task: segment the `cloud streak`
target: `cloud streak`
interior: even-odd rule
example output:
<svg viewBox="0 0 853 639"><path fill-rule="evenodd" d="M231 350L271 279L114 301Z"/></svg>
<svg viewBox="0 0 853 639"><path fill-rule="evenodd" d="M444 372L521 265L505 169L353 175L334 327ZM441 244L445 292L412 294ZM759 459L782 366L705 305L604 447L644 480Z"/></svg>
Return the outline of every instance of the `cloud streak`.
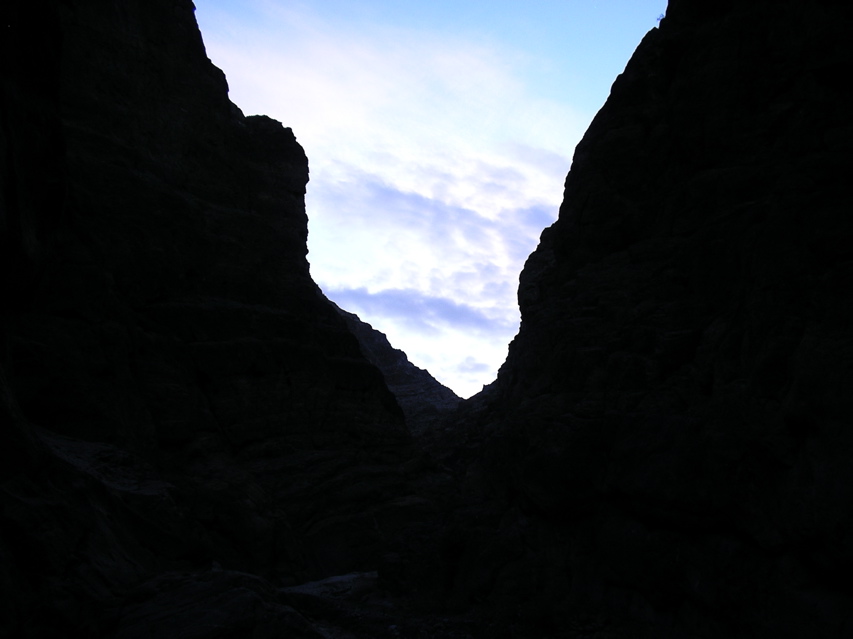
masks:
<svg viewBox="0 0 853 639"><path fill-rule="evenodd" d="M513 323L501 318L490 317L488 313L469 305L443 297L430 296L413 289L388 289L372 293L365 288L356 289L329 289L328 294L353 309L357 309L366 314L375 315L402 322L412 329L430 334L438 333L449 330L462 330L480 336L489 337L501 335L518 327Z"/></svg>

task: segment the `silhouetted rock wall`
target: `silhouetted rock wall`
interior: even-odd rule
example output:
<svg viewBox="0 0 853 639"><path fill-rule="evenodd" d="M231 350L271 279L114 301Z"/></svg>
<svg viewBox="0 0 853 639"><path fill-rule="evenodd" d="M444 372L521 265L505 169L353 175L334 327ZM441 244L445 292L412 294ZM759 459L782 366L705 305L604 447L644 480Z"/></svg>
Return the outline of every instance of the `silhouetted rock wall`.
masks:
<svg viewBox="0 0 853 639"><path fill-rule="evenodd" d="M408 429L413 435L421 435L439 426L443 419L454 411L461 401L454 392L437 381L427 370L421 369L410 362L407 356L402 350L394 348L389 342L386 335L361 320L357 315L338 308L350 331L358 338L360 348L366 359L377 367L382 373L386 383L398 402L405 415Z"/></svg>
<svg viewBox="0 0 853 639"><path fill-rule="evenodd" d="M318 636L270 587L349 571L375 569L388 536L433 512L427 501L414 497L403 464L412 454L401 411L378 370L361 356L357 341L308 275L304 198L308 163L291 130L266 117L245 117L228 99L224 75L207 60L189 0L95 0L33 3L23 0L4 4L2 19L2 223L3 295L0 470L0 634L12 636L150 636L176 636L192 625L205 637L201 620L212 615L224 629ZM274 580L236 576L238 570Z"/></svg>
<svg viewBox="0 0 853 639"><path fill-rule="evenodd" d="M397 411L377 372L362 360L356 343L308 275L304 198L308 162L290 130L265 117L244 117L228 99L224 75L207 60L189 2L80 2L62 6L62 110L69 179L68 212L44 270L32 317L23 318L11 346L21 406L34 423L149 449L163 442L187 442L206 429L242 445L277 434L283 421L325 423L362 421L391 433L400 430Z"/></svg>
<svg viewBox="0 0 853 639"><path fill-rule="evenodd" d="M582 636L835 637L851 634L851 594L846 582L853 563L853 429L853 340L853 252L848 163L853 140L850 116L853 61L850 8L838 2L706 2L672 1L665 20L645 37L576 150L558 221L543 233L520 278L521 327L498 378L498 399L478 426L485 431L488 486L503 497L495 507L509 513L479 529L471 518L455 588L457 597L490 597L497 610L535 635Z"/></svg>

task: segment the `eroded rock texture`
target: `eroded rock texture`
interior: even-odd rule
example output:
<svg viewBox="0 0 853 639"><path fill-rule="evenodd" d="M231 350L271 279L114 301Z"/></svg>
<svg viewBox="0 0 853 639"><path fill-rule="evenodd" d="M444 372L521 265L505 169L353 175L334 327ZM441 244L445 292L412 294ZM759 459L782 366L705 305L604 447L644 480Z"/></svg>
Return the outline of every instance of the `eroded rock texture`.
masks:
<svg viewBox="0 0 853 639"><path fill-rule="evenodd" d="M663 25L646 36L577 148L559 216L525 266L518 289L523 322L500 374L490 415L478 421L486 466L479 479L500 495L491 518L467 519L468 540L460 542L456 597L488 598L518 636L837 637L853 634L849 577L853 562L853 367L853 233L848 162L853 134L850 117L853 58L850 9L843 3L706 2L672 1Z"/></svg>

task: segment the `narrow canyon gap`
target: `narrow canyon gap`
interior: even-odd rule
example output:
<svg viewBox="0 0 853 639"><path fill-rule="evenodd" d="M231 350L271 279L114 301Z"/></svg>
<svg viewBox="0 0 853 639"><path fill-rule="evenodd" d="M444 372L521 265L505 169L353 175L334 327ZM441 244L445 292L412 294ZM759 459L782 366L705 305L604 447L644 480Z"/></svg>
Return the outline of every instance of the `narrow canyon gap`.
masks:
<svg viewBox="0 0 853 639"><path fill-rule="evenodd" d="M545 232L520 277L521 328L493 387L463 403L390 380L379 368L401 356L325 298L308 273L304 196L308 161L292 130L265 116L246 117L228 98L225 76L208 60L189 0L10 1L2 10L0 156L3 273L0 372L0 635L12 637L297 637L310 638L841 637L851 635L853 541L853 392L853 264L847 160L851 153L852 13L848 3L672 0L659 27L644 38L575 151L558 221Z"/></svg>
<svg viewBox="0 0 853 639"><path fill-rule="evenodd" d="M311 178L306 192L311 275L330 299L387 334L393 344L463 398L471 396L494 379L520 322L516 293L519 272L544 228L555 221L573 150L635 48L666 6L661 0L610 0L606 3L498 3L473 0L463 3L392 3L387 0L241 3L206 0L196 11L210 59L227 74L231 98L247 113L262 113L290 125L310 160Z"/></svg>

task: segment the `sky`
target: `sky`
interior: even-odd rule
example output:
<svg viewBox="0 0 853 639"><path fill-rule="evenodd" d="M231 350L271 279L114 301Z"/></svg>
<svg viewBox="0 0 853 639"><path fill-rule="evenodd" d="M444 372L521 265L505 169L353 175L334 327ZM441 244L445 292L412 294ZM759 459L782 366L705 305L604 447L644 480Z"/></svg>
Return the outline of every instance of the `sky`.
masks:
<svg viewBox="0 0 853 639"><path fill-rule="evenodd" d="M393 345L463 398L473 395L494 379L520 324L516 295L519 273L544 228L555 222L574 148L640 41L666 11L666 0L195 0L197 16L209 58L227 74L231 100L248 115L265 114L292 128L309 159L310 177L306 198L309 225L308 254L312 276L329 298L386 334Z"/></svg>

